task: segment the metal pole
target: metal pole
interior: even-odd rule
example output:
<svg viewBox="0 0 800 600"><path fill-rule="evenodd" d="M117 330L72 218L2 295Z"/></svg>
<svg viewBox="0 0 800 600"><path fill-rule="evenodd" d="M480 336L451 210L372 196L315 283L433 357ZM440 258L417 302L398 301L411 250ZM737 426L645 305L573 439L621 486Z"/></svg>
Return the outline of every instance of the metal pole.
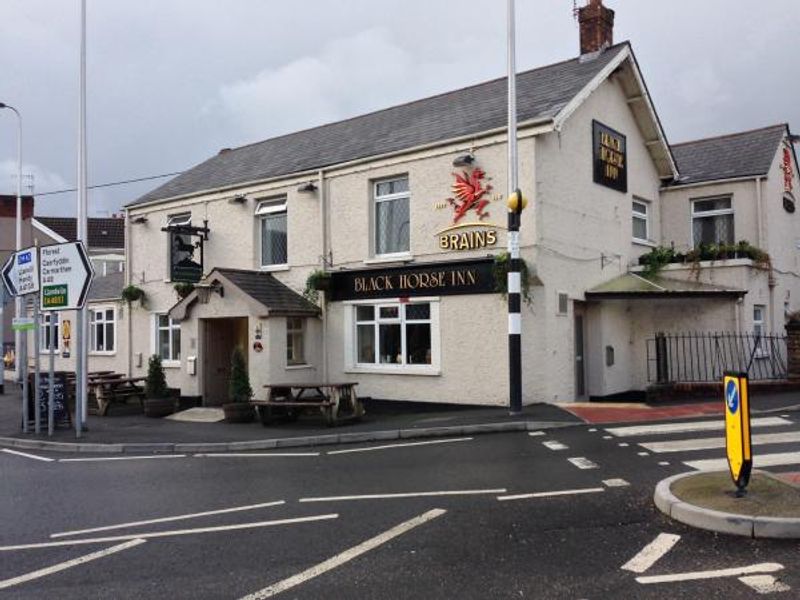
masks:
<svg viewBox="0 0 800 600"><path fill-rule="evenodd" d="M41 390L40 377L40 364L39 360L40 350L40 335L39 324L40 317L39 304L38 299L34 304L34 328L33 330L34 340L34 417L35 421L34 426L34 433L40 434L41 409L40 402L40 394Z"/></svg>
<svg viewBox="0 0 800 600"><path fill-rule="evenodd" d="M0 363L2 363L2 369L0 377L0 396L5 394L4 386L5 376L5 336L4 321L5 317L4 313L5 293L5 286L0 283Z"/></svg>
<svg viewBox="0 0 800 600"><path fill-rule="evenodd" d="M49 381L48 404L48 436L52 436L54 431L54 352L56 341L56 330L55 326L56 312L50 312L49 329Z"/></svg>
<svg viewBox="0 0 800 600"><path fill-rule="evenodd" d="M87 173L86 156L86 0L81 0L81 22L79 104L78 167L78 177L77 238L88 247L87 232L87 186L86 177ZM84 306L77 311L76 362L76 437L80 437L87 418L87 357L88 345L87 341L88 325L86 318L86 310Z"/></svg>
<svg viewBox="0 0 800 600"><path fill-rule="evenodd" d="M27 366L27 348L28 330L21 332L20 340L21 346L16 355L16 360L20 365L22 381L22 411L23 421L22 432L28 433L29 412L28 407L28 396L29 392Z"/></svg>

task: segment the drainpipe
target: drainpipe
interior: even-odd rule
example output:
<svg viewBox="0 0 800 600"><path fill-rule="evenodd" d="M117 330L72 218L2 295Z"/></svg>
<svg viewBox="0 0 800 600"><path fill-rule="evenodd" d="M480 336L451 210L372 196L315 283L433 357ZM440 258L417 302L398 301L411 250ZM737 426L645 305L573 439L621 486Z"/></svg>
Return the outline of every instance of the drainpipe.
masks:
<svg viewBox="0 0 800 600"><path fill-rule="evenodd" d="M320 212L321 242L322 253L320 260L322 270L327 270L328 248L328 222L327 199L324 174L324 170L319 170L318 175L318 181ZM328 326L327 303L326 292L321 292L322 330L322 378L323 382L327 382L329 373L328 352Z"/></svg>
<svg viewBox="0 0 800 600"><path fill-rule="evenodd" d="M764 233L764 225L762 199L762 187L761 183L762 181L761 177L756 177L755 181L757 202L756 203L757 217L756 221L757 225L757 245L759 248L763 248L765 236Z"/></svg>
<svg viewBox="0 0 800 600"><path fill-rule="evenodd" d="M757 194L757 201L760 230L759 235L759 247L768 252L769 232L768 221L765 216L763 190L763 178L757 176L756 180ZM769 325L769 333L775 332L775 289L777 285L772 268L768 273L768 282L769 298L768 303Z"/></svg>
<svg viewBox="0 0 800 600"><path fill-rule="evenodd" d="M130 238L130 218L129 211L125 208L125 237L124 242L125 264L124 282L126 287L131 284L131 275L132 271L131 267ZM127 378L132 377L133 360L132 353L133 348L132 341L132 311L131 303L127 303L126 320L127 318Z"/></svg>

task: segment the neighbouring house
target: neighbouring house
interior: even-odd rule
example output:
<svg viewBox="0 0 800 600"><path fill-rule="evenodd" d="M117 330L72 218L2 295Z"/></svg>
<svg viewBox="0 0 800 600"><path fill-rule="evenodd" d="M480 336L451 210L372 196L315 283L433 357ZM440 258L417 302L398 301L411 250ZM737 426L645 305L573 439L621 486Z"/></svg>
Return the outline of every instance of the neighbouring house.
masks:
<svg viewBox="0 0 800 600"><path fill-rule="evenodd" d="M110 217L88 217L87 222L87 239L85 243L97 277L124 271L125 257L125 221L123 216L114 215ZM38 216L33 219L32 224L39 234L44 235L55 243L73 242L77 240L77 219L70 217L46 217Z"/></svg>

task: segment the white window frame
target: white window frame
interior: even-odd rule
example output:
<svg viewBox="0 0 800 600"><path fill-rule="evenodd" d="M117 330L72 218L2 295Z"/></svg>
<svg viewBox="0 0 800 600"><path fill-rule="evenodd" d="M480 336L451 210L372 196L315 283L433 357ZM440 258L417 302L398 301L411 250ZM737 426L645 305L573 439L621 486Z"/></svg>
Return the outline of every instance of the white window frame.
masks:
<svg viewBox="0 0 800 600"><path fill-rule="evenodd" d="M89 354L94 355L115 355L118 343L117 332L117 309L112 305L104 305L100 306L88 306L90 335L89 333ZM102 323L106 326L110 324L113 331L114 348L111 350L97 350L95 347L96 340L94 335L95 327L98 323L95 319L97 313L102 313L103 317ZM113 316L111 321L106 320L106 312L110 310ZM104 341L107 340L107 336L104 332Z"/></svg>
<svg viewBox="0 0 800 600"><path fill-rule="evenodd" d="M61 349L61 320L60 313L56 312L42 312L40 315L40 328L39 332L40 338L40 354L49 354L50 350L49 346L47 344L47 337L49 336L50 326L50 319L51 315L55 315L56 325L55 345L53 348L54 353L59 353Z"/></svg>
<svg viewBox="0 0 800 600"><path fill-rule="evenodd" d="M766 334L767 310L766 305L753 304L753 327L754 343L756 336L762 336L762 340ZM761 340L755 352L755 357L759 358L763 358L769 355L767 347ZM757 312L760 313L760 318L756 317Z"/></svg>
<svg viewBox="0 0 800 600"><path fill-rule="evenodd" d="M169 358L162 357L162 366L168 368L180 367L180 359L171 358L174 356L174 338L173 331L177 329L180 331L181 323L175 321L165 313L154 313L153 320L153 336L152 334L153 349L151 354L159 354L160 349L159 340L159 332L163 330L169 330ZM159 321L161 316L167 316L168 320L168 327L161 327ZM181 344L183 344L183 337L181 334ZM183 349L181 347L181 354Z"/></svg>
<svg viewBox="0 0 800 600"><path fill-rule="evenodd" d="M307 320L305 317L286 317L286 351L285 355L287 368L292 368L308 366L306 354L307 346L306 342ZM301 341L301 356L299 361L295 362L290 361L289 354L290 339L294 336L299 334ZM291 321L297 321L301 324L299 328L290 327Z"/></svg>
<svg viewBox="0 0 800 600"><path fill-rule="evenodd" d="M650 244L650 202L635 197L632 201L632 240L637 243ZM637 219L643 220L645 225L645 238L637 238L633 233L633 221ZM644 207L644 213L635 209L637 205Z"/></svg>
<svg viewBox="0 0 800 600"><path fill-rule="evenodd" d="M733 196L729 195L724 195L720 196L716 196L693 198L690 200L691 204L690 227L691 247L696 248L700 245L694 238L694 222L696 218L700 218L720 216L734 215L734 232L733 239L731 243L735 243L735 233L736 229L735 222L735 213L733 203ZM716 200L726 200L730 203L730 208L705 211L697 211L696 207L698 203L706 201L714 201Z"/></svg>
<svg viewBox="0 0 800 600"><path fill-rule="evenodd" d="M372 240L373 256L380 259L407 258L411 256L411 202L410 179L407 174L373 180L372 185ZM396 252L378 253L378 214L377 207L379 203L389 202L403 199L407 199L409 208L408 249ZM378 185L399 180L405 180L407 183L407 191L380 195L378 193Z"/></svg>
<svg viewBox="0 0 800 600"><path fill-rule="evenodd" d="M440 318L440 297L415 297L402 302L399 298L391 298L361 301L342 302L345 307L345 371L349 373L369 373L399 375L414 375L437 376L441 374L441 341ZM361 363L357 362L357 325L356 312L358 306L373 305L377 312L380 307L395 306L421 303L430 305L429 319L422 321L415 320L405 321L404 316L404 311L399 312L402 316L396 320L401 326L401 345L404 362L406 358L405 329L406 323L430 323L431 345L431 363L427 365L423 364L405 364ZM376 345L375 352L377 358L379 338L378 331L376 331ZM375 321L377 329L379 322L387 323L387 319L378 320L377 315Z"/></svg>
<svg viewBox="0 0 800 600"><path fill-rule="evenodd" d="M286 196L276 198L262 199L257 202L254 214L258 221L258 264L260 269L266 271L288 269L288 256L289 252L288 243L288 200ZM269 217L281 213L285 214L287 226L287 238L286 261L282 263L277 263L263 264L263 228Z"/></svg>

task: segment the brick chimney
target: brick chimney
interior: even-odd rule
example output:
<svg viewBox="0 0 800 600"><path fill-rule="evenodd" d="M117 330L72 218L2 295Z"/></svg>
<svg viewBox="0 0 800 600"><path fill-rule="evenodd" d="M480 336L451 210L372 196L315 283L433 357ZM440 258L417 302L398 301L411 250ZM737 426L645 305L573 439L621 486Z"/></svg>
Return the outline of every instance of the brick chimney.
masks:
<svg viewBox="0 0 800 600"><path fill-rule="evenodd" d="M582 55L599 51L613 45L613 39L614 11L604 6L602 0L589 0L586 5L578 10L578 18L580 29L580 50Z"/></svg>

